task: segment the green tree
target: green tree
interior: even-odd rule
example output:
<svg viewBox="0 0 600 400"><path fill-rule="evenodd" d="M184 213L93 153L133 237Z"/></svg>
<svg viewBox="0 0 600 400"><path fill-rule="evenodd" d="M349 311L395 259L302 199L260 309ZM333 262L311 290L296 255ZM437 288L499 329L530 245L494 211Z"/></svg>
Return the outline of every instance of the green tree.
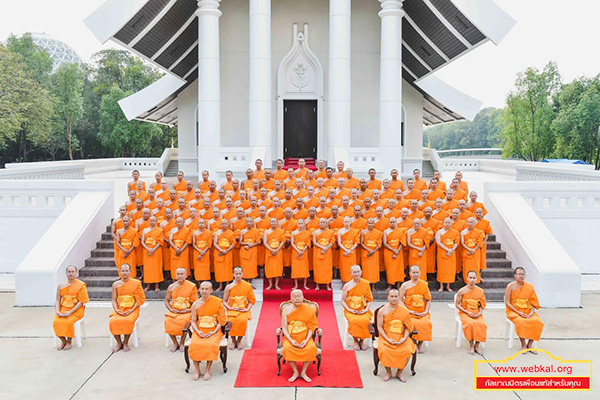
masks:
<svg viewBox="0 0 600 400"><path fill-rule="evenodd" d="M56 118L62 122L64 131L66 135L69 158L73 161L73 147L77 148L77 144L73 139L73 128L81 117L83 112L83 97L82 93L83 85L83 74L78 64L61 64L57 71L52 77L52 90L57 99L55 106L55 112Z"/></svg>
<svg viewBox="0 0 600 400"><path fill-rule="evenodd" d="M549 62L541 72L534 68L530 68L518 74L514 90L510 92L507 98L507 107L504 113L504 128L502 132L502 140L504 147L504 156L516 155L525 160L537 161L547 157L553 153L555 140L551 127L555 116L555 109L552 101L553 97L558 91L560 87L560 76L555 62Z"/></svg>
<svg viewBox="0 0 600 400"><path fill-rule="evenodd" d="M21 54L25 64L32 73L35 80L48 89L50 82L50 75L52 70L53 62L48 53L43 49L37 46L33 41L31 33L24 33L21 37L17 37L11 34L7 40L6 43L7 48L14 53Z"/></svg>

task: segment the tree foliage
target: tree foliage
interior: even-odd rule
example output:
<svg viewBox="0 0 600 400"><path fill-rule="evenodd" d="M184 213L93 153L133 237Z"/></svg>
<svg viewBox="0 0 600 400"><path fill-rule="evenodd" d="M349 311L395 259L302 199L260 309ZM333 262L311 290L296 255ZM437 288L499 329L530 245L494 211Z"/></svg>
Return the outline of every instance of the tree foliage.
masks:
<svg viewBox="0 0 600 400"><path fill-rule="evenodd" d="M73 127L79 120L83 113L83 95L82 91L83 87L83 74L78 64L61 64L57 71L52 77L52 91L57 100L55 104L54 113L55 117L61 122L63 130L66 136L67 147L70 159L73 160Z"/></svg>

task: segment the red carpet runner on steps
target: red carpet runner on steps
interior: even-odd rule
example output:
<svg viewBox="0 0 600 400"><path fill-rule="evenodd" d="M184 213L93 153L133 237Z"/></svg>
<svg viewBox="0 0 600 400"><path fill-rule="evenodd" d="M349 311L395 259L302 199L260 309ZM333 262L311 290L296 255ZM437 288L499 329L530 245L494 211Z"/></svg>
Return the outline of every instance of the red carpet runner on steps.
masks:
<svg viewBox="0 0 600 400"><path fill-rule="evenodd" d="M271 290L264 291L262 308L251 349L245 350L234 387L331 387L362 388L362 382L354 351L343 350L332 300L332 292L325 290L303 290L305 298L319 303L319 327L323 330L321 376L317 375L316 364L311 364L307 372L312 381L308 383L299 378L294 383L287 382L292 373L288 363L282 365L281 376L277 376L276 336L275 332L281 323L279 315L279 306L281 302L288 300L292 286L291 280L286 279L281 283L282 291ZM308 286L314 288L312 281Z"/></svg>

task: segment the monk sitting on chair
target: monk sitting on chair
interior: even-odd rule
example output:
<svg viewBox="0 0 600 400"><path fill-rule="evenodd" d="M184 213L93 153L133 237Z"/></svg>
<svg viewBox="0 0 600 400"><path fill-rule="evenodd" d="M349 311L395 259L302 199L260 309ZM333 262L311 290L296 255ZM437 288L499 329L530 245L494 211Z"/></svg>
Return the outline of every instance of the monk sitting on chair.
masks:
<svg viewBox="0 0 600 400"><path fill-rule="evenodd" d="M459 316L461 320L464 334L466 339L470 342L469 354L474 355L474 353L482 355L480 347L480 343L486 341L487 331L487 327L483 315L483 311L486 306L486 300L483 289L475 285L479 276L476 271L470 270L467 274L468 284L457 292L455 303L455 307L459 310Z"/></svg>
<svg viewBox="0 0 600 400"><path fill-rule="evenodd" d="M226 286L223 297L223 302L224 306L227 310L227 318L232 324L230 332L232 339L232 343L228 348L242 350L243 348L241 341L246 334L247 326L247 321L252 319L251 308L257 302L251 284L243 280L243 270L240 266L233 269L233 282Z"/></svg>
<svg viewBox="0 0 600 400"><path fill-rule="evenodd" d="M380 362L386 369L386 373L382 381L388 381L392 375L392 368L397 368L396 377L402 382L407 382L402 374L403 370L411 356L415 351L415 344L409 337L410 333L414 330L413 323L408 310L404 305L400 304L400 297L398 289L393 288L388 291L388 303L379 310L376 323L380 337L378 344L378 353Z"/></svg>
<svg viewBox="0 0 600 400"><path fill-rule="evenodd" d="M193 303L191 312L192 316L191 324L192 334L191 342L189 346L189 356L193 361L195 369L195 373L192 380L197 381L200 377L201 373L200 366L200 361L208 361L203 380L206 381L211 379L210 370L213 362L218 359L222 334L221 327L226 324L227 320L225 311L222 300L217 297L211 295L213 288L212 282L205 281L200 284L200 298Z"/></svg>
<svg viewBox="0 0 600 400"><path fill-rule="evenodd" d="M186 336L184 329L191 319L191 305L198 299L198 295L196 287L194 283L186 279L188 271L184 268L178 268L176 271L176 281L168 287L165 300L165 306L170 311L165 314L165 322L164 320L165 331L170 337L173 343L170 351L174 353L178 349L183 353ZM181 339L179 343L176 336L181 335Z"/></svg>
<svg viewBox="0 0 600 400"><path fill-rule="evenodd" d="M140 307L145 303L145 294L140 281L130 277L131 273L131 266L128 264L122 264L120 268L121 279L113 283L112 288L112 305L114 310L110 316L109 328L117 343L115 348L113 348L113 352L117 352L122 349L127 353L130 349L128 343L140 313ZM124 336L123 341L120 335Z"/></svg>
<svg viewBox="0 0 600 400"><path fill-rule="evenodd" d="M71 349L71 345L72 339L75 335L74 328L75 323L84 317L85 311L85 304L89 302L89 299L85 283L77 279L77 269L74 265L70 265L66 269L67 282L64 282L58 285L55 307L56 313L53 324L55 335L61 340L61 344L57 348L57 350L63 350L67 351Z"/></svg>
<svg viewBox="0 0 600 400"><path fill-rule="evenodd" d="M318 323L315 308L309 305L304 303L304 297L301 290L297 289L291 292L291 305L284 309L282 313L282 331L284 336L283 345L283 358L288 361L294 374L288 380L293 383L299 376L307 382L313 381L307 376L306 372L311 361L315 360L317 353L317 347L313 339L313 332L318 328ZM298 372L297 362L302 362L302 367L301 372Z"/></svg>
<svg viewBox="0 0 600 400"><path fill-rule="evenodd" d="M521 342L522 350L533 348L533 341L539 341L544 325L539 317L535 312L540 306L536 293L532 284L525 282L525 271L523 267L517 267L514 271L515 281L507 285L505 292L506 317L514 323L517 335ZM531 351L532 354L538 354L534 351Z"/></svg>
<svg viewBox="0 0 600 400"><path fill-rule="evenodd" d="M344 315L348 322L348 331L354 340L354 350L367 350L368 346L363 341L371 336L368 327L372 317L372 313L369 308L370 304L374 301L370 286L369 281L362 279L362 271L361 267L357 265L353 265L350 269L352 280L344 285L341 300L344 311Z"/></svg>
<svg viewBox="0 0 600 400"><path fill-rule="evenodd" d="M410 280L402 284L400 288L400 298L404 300L404 304L408 309L410 314L410 318L418 333L413 339L417 341L417 353L424 353L422 347L423 341L432 341L432 325L429 311L431 304L431 295L429 290L427 281L421 280L420 275L421 272L419 266L413 265L409 269L410 276Z"/></svg>

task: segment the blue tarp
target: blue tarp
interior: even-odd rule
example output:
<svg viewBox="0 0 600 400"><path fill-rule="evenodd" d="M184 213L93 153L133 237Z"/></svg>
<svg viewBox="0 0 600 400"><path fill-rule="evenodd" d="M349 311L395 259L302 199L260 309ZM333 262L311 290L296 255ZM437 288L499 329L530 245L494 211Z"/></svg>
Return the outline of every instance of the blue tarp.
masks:
<svg viewBox="0 0 600 400"><path fill-rule="evenodd" d="M585 165L592 165L589 163L585 162L581 160L560 159L545 159L541 162L550 163L570 164Z"/></svg>

